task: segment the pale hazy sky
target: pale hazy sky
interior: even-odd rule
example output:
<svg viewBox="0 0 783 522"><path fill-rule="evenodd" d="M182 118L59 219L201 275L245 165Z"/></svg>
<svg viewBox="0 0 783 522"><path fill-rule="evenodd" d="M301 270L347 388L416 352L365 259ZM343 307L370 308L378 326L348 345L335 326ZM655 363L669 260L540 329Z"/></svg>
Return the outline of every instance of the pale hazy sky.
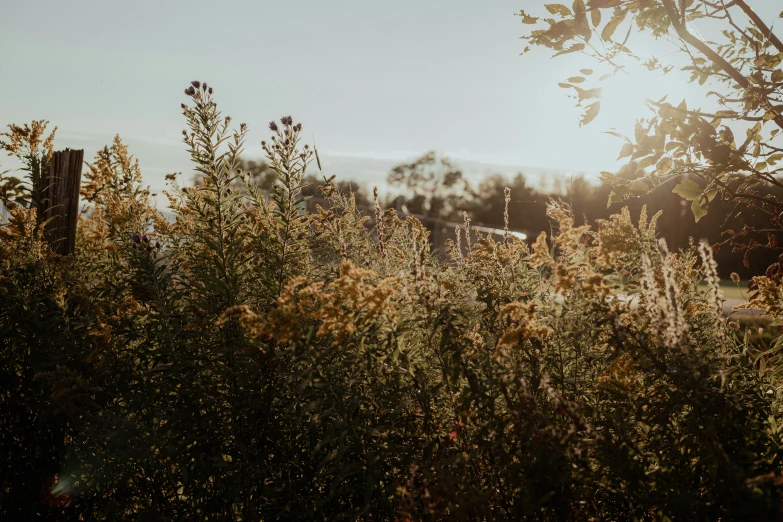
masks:
<svg viewBox="0 0 783 522"><path fill-rule="evenodd" d="M211 83L222 111L251 127L246 156L261 156L259 141L266 137L267 121L289 114L302 123L323 154L404 159L432 148L456 157L485 162L593 172L614 168L620 141L601 132L609 128L632 129L634 108L642 109L642 94L661 96L670 90L673 99L697 93L647 76L619 84L606 97L602 114L590 126L578 128L578 110L557 85L579 68L573 55L552 60L543 52L518 56L525 45L519 38L524 28L514 13L521 9L540 13L545 2L538 0L306 0L166 1L0 0L0 126L44 118L59 126L57 147L85 148L87 158L119 132L140 160L146 179L158 189L166 172L190 171L186 153L181 141L183 90L194 78ZM756 11L774 18L781 4L778 0L755 0ZM12 165L3 156L0 167Z"/></svg>

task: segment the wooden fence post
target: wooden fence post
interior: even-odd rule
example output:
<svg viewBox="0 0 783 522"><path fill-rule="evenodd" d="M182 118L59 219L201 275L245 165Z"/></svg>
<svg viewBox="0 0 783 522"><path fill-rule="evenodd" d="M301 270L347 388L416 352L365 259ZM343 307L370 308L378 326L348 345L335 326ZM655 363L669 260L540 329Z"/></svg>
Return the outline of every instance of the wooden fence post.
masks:
<svg viewBox="0 0 783 522"><path fill-rule="evenodd" d="M82 167L84 154L84 150L66 150L54 152L49 163L48 176L44 176L44 192L45 210L42 217L45 222L45 235L52 249L59 254L64 255L72 253L75 247L76 229Z"/></svg>

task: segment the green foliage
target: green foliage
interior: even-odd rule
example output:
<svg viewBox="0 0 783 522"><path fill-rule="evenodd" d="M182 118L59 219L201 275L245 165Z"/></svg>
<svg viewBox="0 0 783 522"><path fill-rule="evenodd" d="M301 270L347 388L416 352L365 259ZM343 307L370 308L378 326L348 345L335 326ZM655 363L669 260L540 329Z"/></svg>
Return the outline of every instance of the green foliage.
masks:
<svg viewBox="0 0 783 522"><path fill-rule="evenodd" d="M773 25L762 20L745 0L718 3L705 0L633 0L629 1L591 0L586 7L576 0L572 11L562 5L545 5L546 9L559 18L538 19L522 12L523 22L531 26L523 37L529 44L526 51L535 46L550 49L553 57L577 51L606 70L606 74L586 85L584 76L573 77L558 85L574 90L578 104L601 96L600 84L615 75L627 73L632 66L665 74L675 71L686 73L689 82L705 86L706 94L720 109L713 112L688 106L685 101L674 105L664 99L647 101L652 114L637 121L633 137L626 137L619 156L637 162L635 175L622 177L606 172L601 179L613 187L608 205L651 192L675 180L684 180L673 191L689 201L696 221L704 217L716 199L734 204L732 216L750 210L763 214L768 223L760 230L747 228L738 233L729 227L725 241L734 251L751 250L765 244L774 250L776 242L768 237L783 232L783 199L774 192L783 187L780 180L783 145L780 138L783 127L783 41L773 33ZM629 46L645 48L639 37L645 34L661 42L664 36L673 46L665 62L655 56L633 51ZM706 41L692 30L697 24L717 29L714 41ZM585 110L579 123L584 124L594 119L599 110L598 102L592 102ZM770 275L783 276L782 260L770 267Z"/></svg>
<svg viewBox="0 0 783 522"><path fill-rule="evenodd" d="M6 384L0 404L2 471L0 514L9 520L277 520L281 519L540 520L773 520L781 517L780 375L754 344L735 336L722 317L714 262L707 246L675 255L657 242L655 217L633 223L627 210L598 224L577 226L570 208L550 202L551 240L542 234L531 248L509 234L500 243L465 224L448 244L448 263L431 252L427 229L417 220L377 206L374 235L352 197L324 178L321 191L326 204L307 212L304 202L310 147L301 143L301 126L288 117L269 125L274 137L262 145L276 181L268 195L239 166L246 126L234 131L218 111L211 88L196 81L187 90L185 143L202 181L194 187L171 186L171 221L152 206L136 165L119 139L96 156L85 185L91 210L81 219L76 253L63 258L49 251L30 209L14 207L0 234L0 379ZM514 190L529 191L519 177L509 193L493 178L482 186L510 204Z"/></svg>

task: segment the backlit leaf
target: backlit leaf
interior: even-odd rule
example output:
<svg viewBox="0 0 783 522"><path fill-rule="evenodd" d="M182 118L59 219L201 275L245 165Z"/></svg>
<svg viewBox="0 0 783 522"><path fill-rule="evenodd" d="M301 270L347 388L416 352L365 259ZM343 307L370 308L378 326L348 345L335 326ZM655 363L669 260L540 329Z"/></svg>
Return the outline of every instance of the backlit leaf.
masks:
<svg viewBox="0 0 783 522"><path fill-rule="evenodd" d="M569 16L573 13L565 5L559 4L545 4L545 8L552 14L555 14L563 16Z"/></svg>
<svg viewBox="0 0 783 522"><path fill-rule="evenodd" d="M582 116L580 120L580 126L587 125L599 114L600 110L600 101L596 101L589 105Z"/></svg>
<svg viewBox="0 0 783 522"><path fill-rule="evenodd" d="M601 14L600 10L594 8L591 12L591 19L593 26L597 28L600 25L601 21Z"/></svg>
<svg viewBox="0 0 783 522"><path fill-rule="evenodd" d="M644 181L639 180L630 185L629 189L633 195L641 196L649 192L650 188Z"/></svg>
<svg viewBox="0 0 783 522"><path fill-rule="evenodd" d="M693 200L691 205L691 209L694 215L695 222L697 222L703 217L707 214L707 209L702 205L700 197Z"/></svg>
<svg viewBox="0 0 783 522"><path fill-rule="evenodd" d="M560 51L554 54L553 57L554 57L575 52L583 50L585 48L585 44L581 43L578 43L566 49Z"/></svg>
<svg viewBox="0 0 783 522"><path fill-rule="evenodd" d="M607 40L611 41L612 36L619 25L625 18L625 13L621 14L623 15L616 16L611 19L604 28L601 33L601 37L603 40Z"/></svg>
<svg viewBox="0 0 783 522"><path fill-rule="evenodd" d="M674 187L672 192L680 196L689 201L695 200L702 194L702 190L697 183L691 180L684 180Z"/></svg>

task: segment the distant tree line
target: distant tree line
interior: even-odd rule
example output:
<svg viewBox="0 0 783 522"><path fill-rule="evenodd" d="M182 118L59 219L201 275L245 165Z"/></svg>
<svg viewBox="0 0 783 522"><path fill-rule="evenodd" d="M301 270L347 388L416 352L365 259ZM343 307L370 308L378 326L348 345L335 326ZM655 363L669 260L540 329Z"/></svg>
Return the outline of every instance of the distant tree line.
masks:
<svg viewBox="0 0 783 522"><path fill-rule="evenodd" d="M720 246L728 237L727 231L749 234L764 229L765 217L753 213L751 209L739 209L730 201L716 200L711 203L712 211L696 222L689 206L680 196L664 189L641 197L629 197L623 201L606 206L612 189L610 185L591 181L581 175L568 179L558 179L549 190L531 184L523 171L511 178L499 174L489 175L473 186L456 165L446 157L431 151L412 161L395 166L388 174L387 182L400 190L401 194L388 194L380 203L385 208L395 208L400 215L409 214L418 216L432 233L433 244L440 248L455 231L446 229L447 234L434 234L437 227L444 231L444 222L463 223L463 212L467 212L472 224L502 229L504 190L510 188L509 222L512 228L526 233L531 244L542 231L551 233L551 221L546 214L547 202L554 199L571 206L578 223L595 224L596 220L605 219L626 205L635 216L645 204L650 215L660 212L658 230L671 249L687 249L691 243L706 238L715 248L721 277L726 278L734 271L744 279L763 273L768 266L778 259L775 249L756 248L734 253L730 245ZM349 180L335 181L342 192L353 193L357 207L373 217L372 187ZM274 182L274 172L262 161L245 160L242 166L263 190L269 190ZM311 198L310 207L319 202L323 180L310 174L302 194ZM637 162L631 162L615 174L619 178L636 175ZM367 224L373 226L372 218Z"/></svg>

